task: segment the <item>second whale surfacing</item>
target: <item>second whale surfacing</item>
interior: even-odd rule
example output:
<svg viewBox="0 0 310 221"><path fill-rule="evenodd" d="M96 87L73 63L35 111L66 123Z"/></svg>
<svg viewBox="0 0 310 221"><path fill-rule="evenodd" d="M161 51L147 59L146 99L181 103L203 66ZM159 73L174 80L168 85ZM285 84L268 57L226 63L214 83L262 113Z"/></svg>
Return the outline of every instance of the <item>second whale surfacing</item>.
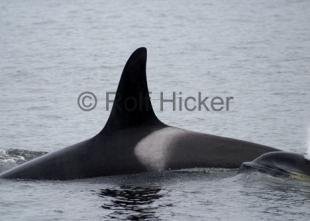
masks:
<svg viewBox="0 0 310 221"><path fill-rule="evenodd" d="M45 155L20 165L0 175L1 178L40 179L46 179L61 180L86 178L111 175L136 173L150 171L161 171L169 169L179 169L200 167L237 168L245 161L251 161L263 154L278 149L245 141L190 131L166 125L157 118L154 112L150 101L146 77L146 64L147 52L145 48L138 48L130 57L125 66L120 80L110 116L104 128L95 136L85 141Z"/></svg>
<svg viewBox="0 0 310 221"><path fill-rule="evenodd" d="M262 155L250 162L245 162L241 164L240 170L241 172L252 171L257 171L278 177L284 177L296 179L306 181L310 181L310 160L303 156L303 155L290 152L278 151L273 152L269 152Z"/></svg>

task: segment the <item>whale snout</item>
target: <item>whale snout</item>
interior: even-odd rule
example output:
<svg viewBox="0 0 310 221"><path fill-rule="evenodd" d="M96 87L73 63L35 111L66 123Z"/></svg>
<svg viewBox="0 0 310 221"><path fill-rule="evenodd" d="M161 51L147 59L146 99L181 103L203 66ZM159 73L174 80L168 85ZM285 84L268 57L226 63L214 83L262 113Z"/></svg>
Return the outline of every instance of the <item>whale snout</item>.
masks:
<svg viewBox="0 0 310 221"><path fill-rule="evenodd" d="M299 154L281 151L274 152L270 152L262 155L254 160L250 162L245 162L241 164L240 170L241 172L248 171L257 171L269 174L273 176L277 176L288 177L297 179L308 180L310 181L310 161L303 156Z"/></svg>
<svg viewBox="0 0 310 221"><path fill-rule="evenodd" d="M258 171L258 172L270 174L270 175L278 177L289 177L289 172L286 170L280 167L273 165L262 164L258 162L252 162L243 162L240 168L240 172L249 172Z"/></svg>
<svg viewBox="0 0 310 221"><path fill-rule="evenodd" d="M242 163L239 169L241 172L246 171L250 171L257 170L259 169L257 164L256 166L255 163L251 162L245 162L243 163Z"/></svg>

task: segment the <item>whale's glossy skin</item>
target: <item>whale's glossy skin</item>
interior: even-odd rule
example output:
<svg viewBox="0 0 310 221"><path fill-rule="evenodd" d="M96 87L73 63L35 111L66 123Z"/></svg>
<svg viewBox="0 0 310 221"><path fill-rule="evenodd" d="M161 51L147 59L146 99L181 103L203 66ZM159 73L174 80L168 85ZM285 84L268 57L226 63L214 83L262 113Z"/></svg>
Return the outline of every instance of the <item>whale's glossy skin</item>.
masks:
<svg viewBox="0 0 310 221"><path fill-rule="evenodd" d="M262 155L256 159L251 162L244 162L241 166L241 171L251 171L253 170L269 174L273 176L279 176L296 178L301 179L310 179L310 160L307 159L302 155L294 153L281 151L276 151L274 152L270 152Z"/></svg>
<svg viewBox="0 0 310 221"><path fill-rule="evenodd" d="M154 113L149 97L146 76L146 48L139 48L131 55L124 68L110 116L104 128L97 135L90 139L74 145L29 161L0 175L3 178L42 179L57 179L61 180L85 178L110 175L135 173L149 171L161 171L169 169L175 169L199 167L239 168L242 162L253 160L264 153L277 150L271 147L239 140L195 132L169 126L161 122ZM138 102L137 108L128 108L131 104L132 98Z"/></svg>

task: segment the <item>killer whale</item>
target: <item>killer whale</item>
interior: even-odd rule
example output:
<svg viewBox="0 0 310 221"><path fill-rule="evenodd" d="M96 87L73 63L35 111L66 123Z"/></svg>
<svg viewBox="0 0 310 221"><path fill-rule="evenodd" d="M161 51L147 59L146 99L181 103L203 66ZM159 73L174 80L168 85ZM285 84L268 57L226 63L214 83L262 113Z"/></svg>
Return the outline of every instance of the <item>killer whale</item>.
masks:
<svg viewBox="0 0 310 221"><path fill-rule="evenodd" d="M250 162L243 162L240 168L240 171L257 171L278 177L284 177L297 179L302 180L310 181L310 160L306 159L303 155L295 153L282 151L277 151L273 152L269 152L262 155Z"/></svg>
<svg viewBox="0 0 310 221"><path fill-rule="evenodd" d="M146 48L138 48L129 58L123 70L110 115L103 129L95 136L85 141L42 156L20 165L1 174L0 178L39 179L66 180L71 179L77 179L120 174L126 174L150 171L161 171L169 169L176 169L200 167L238 168L243 162L252 160L265 153L278 150L272 147L235 139L200 133L166 125L157 118L152 107L149 95L146 76L146 65L147 53Z"/></svg>

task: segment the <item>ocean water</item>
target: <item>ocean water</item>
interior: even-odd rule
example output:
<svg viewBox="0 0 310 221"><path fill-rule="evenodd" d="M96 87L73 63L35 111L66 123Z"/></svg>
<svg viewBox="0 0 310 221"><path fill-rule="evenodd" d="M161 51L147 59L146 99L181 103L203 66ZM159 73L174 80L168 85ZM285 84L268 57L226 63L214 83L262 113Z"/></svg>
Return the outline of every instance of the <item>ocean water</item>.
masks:
<svg viewBox="0 0 310 221"><path fill-rule="evenodd" d="M130 53L137 48L143 46L148 48L148 83L157 117L168 124L192 130L251 141L303 154L307 152L310 141L308 134L310 127L310 2L306 0L269 0L170 1L77 1L1 0L0 8L0 172L45 153L55 151L93 136L104 126L109 114L105 105L106 92L115 91L123 67ZM211 169L185 170L70 181L24 181L0 180L0 220L187 220L310 220L310 183L276 178L257 173L240 175L237 170ZM235 97L229 111L174 111L168 106L161 112L157 98L162 91L168 96L175 92L180 93L184 96L195 96L199 91L207 96ZM87 112L81 110L77 104L77 98L83 91L91 91L97 96L98 102L94 110Z"/></svg>

